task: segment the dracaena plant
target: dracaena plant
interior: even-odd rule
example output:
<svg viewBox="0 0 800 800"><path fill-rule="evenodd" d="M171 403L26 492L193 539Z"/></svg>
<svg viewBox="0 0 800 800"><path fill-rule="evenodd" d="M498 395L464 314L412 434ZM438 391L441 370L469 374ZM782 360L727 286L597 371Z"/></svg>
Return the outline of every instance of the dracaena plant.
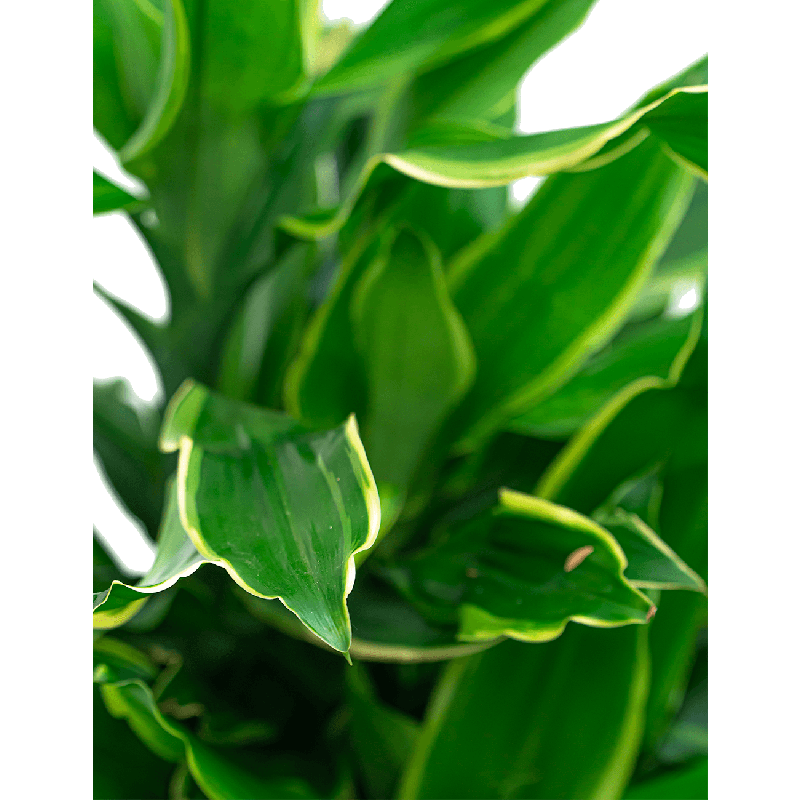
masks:
<svg viewBox="0 0 800 800"><path fill-rule="evenodd" d="M594 0L395 0L363 31L325 24L312 0L94 0L94 126L147 192L135 196L95 172L94 213L124 213L145 241L168 287L170 319L158 325L98 286L95 290L126 320L158 366L168 403L135 409L123 381L94 384L95 450L117 494L156 542L155 563L140 581L124 577L95 537L95 798L705 798L702 710L706 577L706 295L707 63L704 59L656 87L619 118L576 129L515 134L516 87L531 65L583 22ZM509 208L507 184L527 175L547 177L523 208ZM675 314L675 298L691 288L700 301L691 313Z"/></svg>

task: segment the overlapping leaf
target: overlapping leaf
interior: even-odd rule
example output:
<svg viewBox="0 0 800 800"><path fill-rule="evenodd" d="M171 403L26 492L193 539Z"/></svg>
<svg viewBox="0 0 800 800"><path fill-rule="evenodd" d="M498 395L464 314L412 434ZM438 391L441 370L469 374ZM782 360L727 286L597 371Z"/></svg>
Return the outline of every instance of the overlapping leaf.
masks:
<svg viewBox="0 0 800 800"><path fill-rule="evenodd" d="M517 492L501 491L497 508L453 530L441 544L389 572L402 590L432 618L444 621L459 620L459 638L468 641L485 640L505 636L536 643L559 637L570 619L599 628L646 622L652 603L622 576L627 564L624 553L612 536L603 527L568 509Z"/></svg>
<svg viewBox="0 0 800 800"><path fill-rule="evenodd" d="M658 146L647 141L632 152L599 169L577 175L558 175L545 182L524 210L497 234L479 240L459 257L448 274L448 284L474 342L478 361L478 374L461 415L461 425L467 428L466 444L479 439L547 397L591 354L615 334L685 211L692 179L659 151Z"/></svg>
<svg viewBox="0 0 800 800"><path fill-rule="evenodd" d="M223 398L189 381L172 400L162 429L161 446L166 451L179 449L178 494L180 520L201 556L224 567L240 586L259 597L280 599L309 629L337 650L347 652L350 642L350 623L345 601L355 578L354 554L373 545L380 523L380 507L374 481L352 417L334 430L311 432L289 416Z"/></svg>
<svg viewBox="0 0 800 800"><path fill-rule="evenodd" d="M687 354L694 346L701 320L696 314L679 318L661 318L650 321L621 338L592 358L565 384L546 400L535 405L522 416L512 421L509 426L512 431L547 438L566 438L580 428L619 391L634 381L646 377L656 377L667 379L673 370L682 366Z"/></svg>

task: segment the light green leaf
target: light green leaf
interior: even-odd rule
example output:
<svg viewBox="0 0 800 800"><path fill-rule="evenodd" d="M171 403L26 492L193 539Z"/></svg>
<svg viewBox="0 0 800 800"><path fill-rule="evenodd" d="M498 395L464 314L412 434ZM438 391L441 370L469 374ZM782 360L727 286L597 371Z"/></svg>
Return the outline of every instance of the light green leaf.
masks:
<svg viewBox="0 0 800 800"><path fill-rule="evenodd" d="M239 800L244 797L283 800L290 798L313 798L315 794L309 785L297 778L265 778L245 771L239 766L199 740L182 726L164 716L157 706L150 688L140 680L116 680L107 670L97 675L104 702L112 716L126 720L142 741L160 757L173 762L186 762L190 773L207 797L213 800Z"/></svg>
<svg viewBox="0 0 800 800"><path fill-rule="evenodd" d="M613 536L624 552L628 564L624 572L627 580L635 587L649 589L685 589L705 593L706 589L704 581L649 527L638 516L617 509L612 513L597 513L593 518Z"/></svg>
<svg viewBox="0 0 800 800"><path fill-rule="evenodd" d="M93 214L96 215L119 210L135 211L143 207L145 201L136 197L114 184L104 176L94 170L93 175Z"/></svg>
<svg viewBox="0 0 800 800"><path fill-rule="evenodd" d="M619 391L634 381L646 377L668 378L677 360L680 367L687 351L692 349L700 331L701 315L695 314L680 318L661 318L653 320L616 339L612 344L587 361L574 377L552 395L509 424L509 429L516 432L546 438L566 438L581 427Z"/></svg>
<svg viewBox="0 0 800 800"><path fill-rule="evenodd" d="M648 665L645 628L629 628L610 631L571 626L557 641L542 645L507 641L471 658L454 660L443 674L431 700L420 737L405 772L399 792L401 800L430 800L508 798L531 800L604 800L620 796L634 767L642 728L642 715L647 694Z"/></svg>
<svg viewBox="0 0 800 800"><path fill-rule="evenodd" d="M363 426L365 447L379 486L385 481L403 492L428 444L449 411L464 395L474 377L475 361L468 333L447 292L439 254L433 243L404 227L386 238L379 254L355 286L351 307L354 335L365 366L367 393L367 408Z"/></svg>
<svg viewBox="0 0 800 800"><path fill-rule="evenodd" d="M647 622L653 604L622 576L627 563L623 551L608 531L589 519L566 508L520 493L501 489L497 508L449 532L446 539L418 556L387 571L397 584L429 617L446 623L458 614L460 640L479 641L504 636L531 642L549 641L561 635L569 620L600 628Z"/></svg>
<svg viewBox="0 0 800 800"><path fill-rule="evenodd" d="M354 554L373 545L381 521L378 494L353 418L333 430L313 432L287 415L223 398L188 380L170 402L162 430L161 445L164 451L179 450L178 491L180 518L191 540L204 558L222 565L242 588L257 596L269 599L279 598L309 629L337 650L347 653L351 639L350 622L345 602L355 580Z"/></svg>
<svg viewBox="0 0 800 800"><path fill-rule="evenodd" d="M667 798L671 800L706 800L708 796L708 759L702 759L695 763L630 787L623 796L623 800L663 800Z"/></svg>
<svg viewBox="0 0 800 800"><path fill-rule="evenodd" d="M525 209L496 234L483 237L459 256L448 271L448 285L474 342L478 361L477 379L460 412L460 424L467 429L462 445L465 449L547 397L618 330L685 211L692 179L662 154L655 143L646 142L627 155L602 168L582 174L554 176L542 186Z"/></svg>

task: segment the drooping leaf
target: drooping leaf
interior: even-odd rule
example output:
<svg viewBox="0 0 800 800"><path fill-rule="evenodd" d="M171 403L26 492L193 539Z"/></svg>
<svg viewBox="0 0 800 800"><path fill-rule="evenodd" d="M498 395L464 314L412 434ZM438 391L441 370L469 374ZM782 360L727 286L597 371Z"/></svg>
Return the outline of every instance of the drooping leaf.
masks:
<svg viewBox="0 0 800 800"><path fill-rule="evenodd" d="M529 642L546 642L561 635L569 619L600 628L647 622L652 604L622 576L627 564L622 550L605 528L570 510L517 492L501 490L497 508L451 531L445 540L417 557L388 570L397 584L430 618L444 622L459 619L459 638L468 642L507 636Z"/></svg>
<svg viewBox="0 0 800 800"><path fill-rule="evenodd" d="M334 429L314 433L287 415L226 399L188 381L170 403L162 430L161 445L165 451L179 450L178 493L181 522L202 556L223 566L237 583L252 594L269 599L279 598L317 635L337 650L346 652L350 644L350 623L345 601L355 578L354 554L373 545L380 523L380 507L374 481L353 418Z"/></svg>
<svg viewBox="0 0 800 800"><path fill-rule="evenodd" d="M378 483L387 482L400 491L405 489L427 445L448 412L463 396L474 376L475 362L469 335L447 292L439 255L434 245L406 228L387 238L378 256L355 286L351 308L355 338L364 363L367 391L367 408L363 426L365 447Z"/></svg>
<svg viewBox="0 0 800 800"><path fill-rule="evenodd" d="M635 627L616 630L596 630L571 625L557 641L542 645L507 641L471 658L454 660L441 678L430 704L420 737L405 772L399 794L401 800L464 798L510 798L530 800L602 800L620 795L629 778L637 753L647 692L648 665L645 629Z"/></svg>
<svg viewBox="0 0 800 800"><path fill-rule="evenodd" d="M475 384L465 401L461 424L469 427L466 442L479 439L548 396L588 356L611 338L620 325L685 211L692 179L647 141L631 153L602 168L583 174L554 176L542 186L525 209L499 233L479 240L462 254L448 272L448 285L474 342L479 366ZM509 272L507 264L518 265Z"/></svg>
<svg viewBox="0 0 800 800"><path fill-rule="evenodd" d="M417 180L440 186L472 189L506 185L521 178L534 175L544 176L581 167L615 140L620 139L613 147L613 157L606 157L590 167L603 166L637 148L649 138L645 126L649 115L676 94L708 92L705 87L685 87L676 90L646 107L631 111L615 121L585 127L514 136L504 128L484 122L433 124L431 128L418 131L407 147L398 151L378 153L367 159L360 174L338 208L314 213L305 217L284 217L280 223L287 231L301 238L320 238L330 235L343 225L374 170L384 163L396 170ZM691 118L687 124L694 125L695 119ZM674 123L680 129L680 121Z"/></svg>
<svg viewBox="0 0 800 800"><path fill-rule="evenodd" d="M143 205L143 201L119 187L95 170L93 176L93 211L94 215L120 210L136 211Z"/></svg>

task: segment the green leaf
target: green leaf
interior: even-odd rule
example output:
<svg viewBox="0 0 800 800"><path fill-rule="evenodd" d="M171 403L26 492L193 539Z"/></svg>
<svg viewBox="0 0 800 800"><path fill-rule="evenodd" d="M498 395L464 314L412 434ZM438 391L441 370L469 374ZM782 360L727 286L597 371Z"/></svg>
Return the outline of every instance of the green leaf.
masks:
<svg viewBox="0 0 800 800"><path fill-rule="evenodd" d="M379 486L385 481L401 491L406 488L423 453L447 414L469 388L475 372L475 360L468 333L448 294L438 252L432 243L406 228L387 236L379 254L355 286L351 309L355 338L365 365L367 392L367 408L363 426L365 447Z"/></svg>
<svg viewBox="0 0 800 800"><path fill-rule="evenodd" d="M434 123L430 128L417 131L407 147L393 152L376 153L367 159L359 176L353 183L338 209L320 210L304 217L283 217L280 222L282 227L299 238L323 238L342 227L374 170L383 163L416 180L440 186L471 189L506 185L518 179L533 175L542 176L573 169L603 166L637 148L649 137L645 128L650 114L669 98L678 94L707 92L707 87L685 87L675 90L645 107L633 110L612 122L584 127L516 136L509 135L507 129L481 121L466 123ZM593 163L591 159L614 141L610 154ZM686 123L694 125L694 118Z"/></svg>
<svg viewBox="0 0 800 800"><path fill-rule="evenodd" d="M192 574L206 560L200 555L184 529L178 513L177 488L173 480L168 491L168 500L158 538L156 557L150 570L133 586L114 580L108 590L94 594L93 624L95 628L104 629L118 627L133 617L144 605L149 595L166 590L177 582L179 578Z"/></svg>
<svg viewBox="0 0 800 800"><path fill-rule="evenodd" d="M163 484L166 474L157 444L159 420L158 412L150 406L141 407L133 402L133 391L127 382L118 379L106 382L95 382L93 386L93 443L95 451L111 484L128 510L143 522L148 531L156 534L163 504Z"/></svg>
<svg viewBox="0 0 800 800"><path fill-rule="evenodd" d="M448 285L474 341L479 366L475 385L465 401L460 423L468 429L463 446L468 447L547 397L591 354L614 336L686 209L692 179L659 151L657 145L646 143L603 168L579 175L559 175L545 182L528 205L497 234L484 237L462 253L448 271ZM518 265L509 272L507 264Z"/></svg>
<svg viewBox="0 0 800 800"><path fill-rule="evenodd" d="M135 211L143 205L143 200L132 195L116 185L95 170L93 176L93 211L94 215L120 210Z"/></svg>
<svg viewBox="0 0 800 800"><path fill-rule="evenodd" d="M415 118L419 120L434 118L465 120L494 119L513 102L518 84L531 66L556 44L582 24L595 0L548 0L537 9L521 24L504 35L466 53L460 57L421 75L413 82L411 89L413 96L412 107Z"/></svg>
<svg viewBox="0 0 800 800"><path fill-rule="evenodd" d="M133 678L135 679L152 680L157 677L158 671L152 660L143 653L125 642L104 635L94 641L93 648L93 657L95 669L103 664L109 666L118 677L125 679Z"/></svg>
<svg viewBox="0 0 800 800"><path fill-rule="evenodd" d="M113 148L118 149L124 146L144 118L156 85L164 13L151 0L94 0L93 48L94 84L94 102L93 106L94 126Z"/></svg>
<svg viewBox="0 0 800 800"><path fill-rule="evenodd" d="M269 599L279 598L309 629L337 650L347 652L351 639L350 622L345 602L355 580L354 554L373 545L381 521L378 494L353 418L333 430L312 432L287 415L223 398L188 380L170 403L162 430L161 445L165 451L179 449L178 490L180 518L191 540L204 557L221 565L241 587L254 595Z"/></svg>
<svg viewBox="0 0 800 800"><path fill-rule="evenodd" d="M412 718L380 702L376 696L364 669L356 665L347 675L348 689L348 707L351 714L349 726L349 739L357 765L369 794L375 797L393 797L395 787L401 772L411 753L419 734L419 724Z"/></svg>
<svg viewBox="0 0 800 800"><path fill-rule="evenodd" d="M246 772L231 760L218 754L216 750L202 743L182 726L164 716L158 707L148 686L140 680L115 680L109 675L101 676L100 689L108 711L116 718L125 719L141 740L158 756L172 762L185 762L193 778L210 800L238 800L243 797L282 800L290 798L313 798L315 794L309 785L296 778L267 778Z"/></svg>
<svg viewBox="0 0 800 800"><path fill-rule="evenodd" d="M549 641L561 635L569 620L597 627L613 627L634 623L643 624L649 619L652 603L622 576L627 563L623 551L608 531L589 519L566 508L520 493L501 489L497 508L449 532L447 538L412 560L388 570L401 589L433 619L448 622L457 614L460 640L477 641L506 636L529 642Z"/></svg>
<svg viewBox="0 0 800 800"><path fill-rule="evenodd" d="M182 0L166 0L164 6L159 67L152 96L149 101L145 115L136 131L120 150L120 158L124 164L140 158L151 150L163 139L176 119L186 95L189 79L190 55L190 41L188 23ZM140 0L145 5L149 0Z"/></svg>
<svg viewBox="0 0 800 800"><path fill-rule="evenodd" d="M701 316L695 314L680 318L661 318L653 320L616 339L612 344L590 359L571 379L552 395L510 423L509 428L516 432L546 438L566 438L580 428L619 391L637 379L648 377L668 378L675 364L681 367L687 350L692 349L700 330Z"/></svg>
<svg viewBox="0 0 800 800"><path fill-rule="evenodd" d="M308 246L299 246L291 249L276 267L254 283L248 292L229 334L223 351L217 387L229 398L250 401L256 400L261 375L270 367L280 372L286 357L283 353L273 351L292 342L295 337L289 334L289 342L280 342L281 325L287 327L287 318L300 308L306 289Z"/></svg>
<svg viewBox="0 0 800 800"><path fill-rule="evenodd" d="M487 642L464 643L458 641L456 625L440 625L427 620L412 604L398 595L395 590L367 574L357 581L348 601L353 633L350 654L355 660L394 663L419 663L443 661L479 652L497 643L500 639ZM286 608L242 592L241 597L248 610L258 619L266 622L289 636L336 652L313 634Z"/></svg>
<svg viewBox="0 0 800 800"><path fill-rule="evenodd" d="M597 514L593 517L601 526L611 534L624 551L628 564L625 570L625 578L635 587L649 589L685 589L705 593L706 589L704 581L649 527L638 516L616 509L613 513Z"/></svg>
<svg viewBox="0 0 800 800"><path fill-rule="evenodd" d="M645 628L602 631L571 625L556 642L540 645L508 641L470 658L453 661L441 678L430 703L421 735L404 775L399 794L400 800L464 798L524 798L528 800L601 800L620 796L632 771L641 734L648 670Z"/></svg>
<svg viewBox="0 0 800 800"><path fill-rule="evenodd" d="M703 759L691 765L632 786L623 794L623 800L663 800L667 798L671 800L706 800L708 796L708 759Z"/></svg>
<svg viewBox="0 0 800 800"><path fill-rule="evenodd" d="M546 0L504 0L491 4L476 0L461 0L445 4L438 0L418 0L414 2L395 0L355 39L339 62L312 87L315 94L335 94L355 91L383 84L407 72L428 69L461 53L502 36L523 22L543 5Z"/></svg>
<svg viewBox="0 0 800 800"><path fill-rule="evenodd" d="M665 149L677 162L704 179L708 180L708 93L681 92L668 98L661 106L648 113L646 120L647 127L653 135L661 141Z"/></svg>

